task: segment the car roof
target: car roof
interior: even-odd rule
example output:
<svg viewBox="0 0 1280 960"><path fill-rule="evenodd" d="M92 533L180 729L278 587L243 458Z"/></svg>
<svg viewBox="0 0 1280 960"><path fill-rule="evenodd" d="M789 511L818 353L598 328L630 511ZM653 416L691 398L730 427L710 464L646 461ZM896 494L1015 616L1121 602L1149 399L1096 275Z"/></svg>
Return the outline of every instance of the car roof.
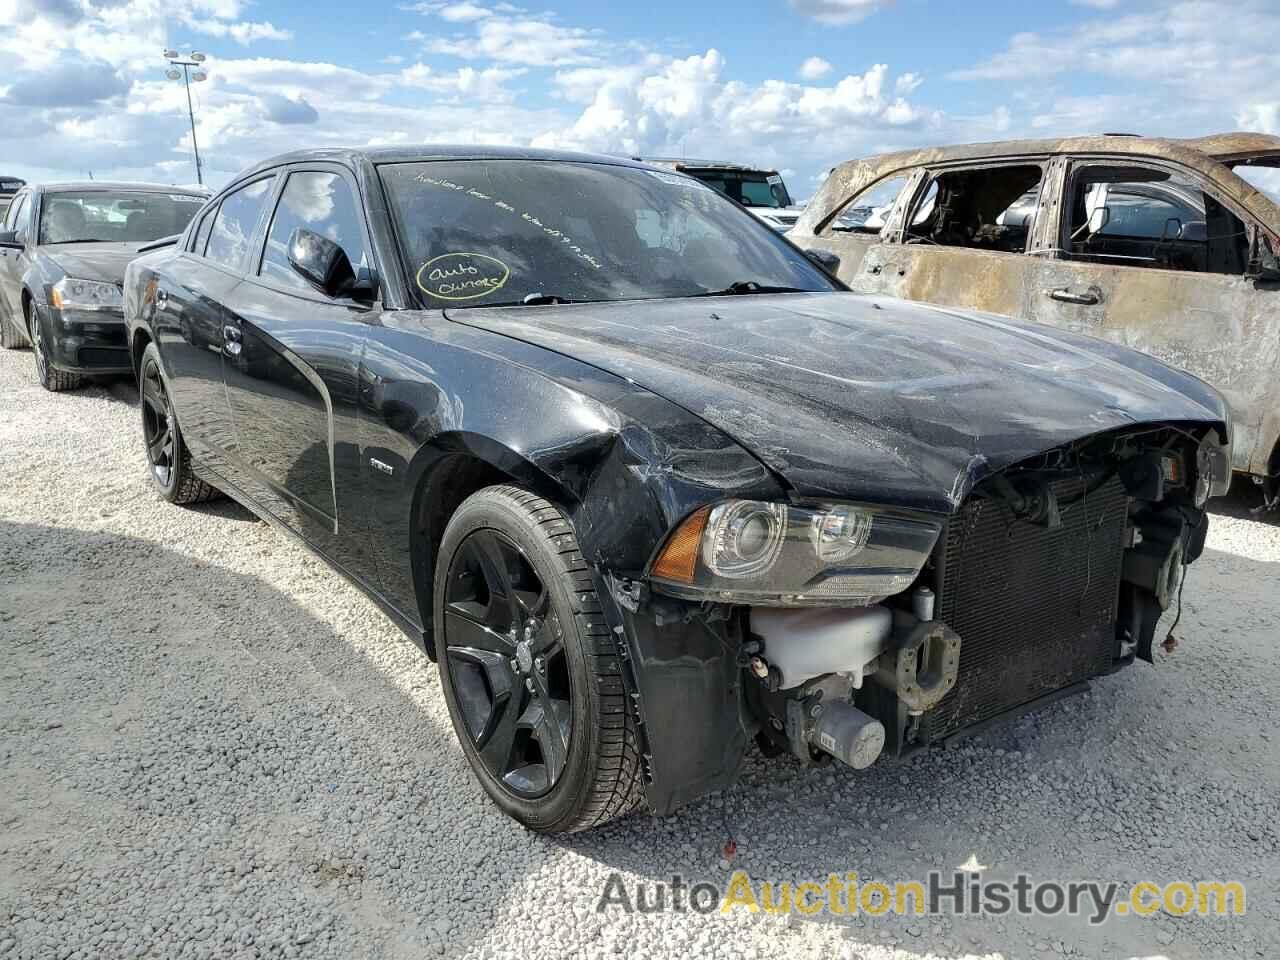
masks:
<svg viewBox="0 0 1280 960"><path fill-rule="evenodd" d="M582 152L496 145L423 144L357 148L318 148L289 152L266 159L242 171L230 182L237 182L261 172L281 165L312 161L331 161L352 164L363 161L379 164L442 160L530 160L605 164L637 168L645 166L627 158Z"/></svg>
<svg viewBox="0 0 1280 960"><path fill-rule="evenodd" d="M1052 139L1033 139L984 142L908 150L846 161L833 168L799 224L800 232L806 232L825 221L843 202L866 186L894 173L921 166L934 166L955 162L976 162L1064 154L1104 154L1177 161L1206 172L1218 164L1231 164L1265 157L1268 165L1280 165L1280 136L1246 132L1229 132L1193 138L1164 138L1112 133ZM1249 187L1249 195L1243 198L1251 207L1262 196Z"/></svg>
<svg viewBox="0 0 1280 960"><path fill-rule="evenodd" d="M727 161L709 160L686 158L644 157L636 156L631 158L638 162L667 166L680 170L720 170L732 172L776 174L775 168L756 166Z"/></svg>
<svg viewBox="0 0 1280 960"><path fill-rule="evenodd" d="M112 192L139 192L172 193L207 196L209 192L207 188L170 185L140 182L88 180L44 183L36 185L33 188L45 194L53 194L65 192L93 192L97 191Z"/></svg>

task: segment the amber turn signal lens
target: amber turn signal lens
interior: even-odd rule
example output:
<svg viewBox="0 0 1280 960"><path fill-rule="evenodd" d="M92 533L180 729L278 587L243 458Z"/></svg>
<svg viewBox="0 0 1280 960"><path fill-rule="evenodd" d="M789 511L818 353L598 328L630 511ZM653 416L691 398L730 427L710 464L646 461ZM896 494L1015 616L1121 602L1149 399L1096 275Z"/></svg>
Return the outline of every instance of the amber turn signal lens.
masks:
<svg viewBox="0 0 1280 960"><path fill-rule="evenodd" d="M693 582L703 534L710 510L710 506L704 506L689 516L669 538L653 566L651 572L652 576L672 581L689 584Z"/></svg>

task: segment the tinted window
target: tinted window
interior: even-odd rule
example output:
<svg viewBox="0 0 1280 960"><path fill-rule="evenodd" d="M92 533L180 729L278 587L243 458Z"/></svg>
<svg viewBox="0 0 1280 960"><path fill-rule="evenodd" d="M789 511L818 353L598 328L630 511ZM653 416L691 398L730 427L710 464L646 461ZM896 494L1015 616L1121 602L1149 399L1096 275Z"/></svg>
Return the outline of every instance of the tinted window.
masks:
<svg viewBox="0 0 1280 960"><path fill-rule="evenodd" d="M277 281L303 289L314 289L290 265L287 255L288 241L294 229L303 228L324 236L341 246L354 267L358 268L365 260L365 247L362 221L350 185L341 175L335 173L307 171L290 174L269 230L260 273Z"/></svg>
<svg viewBox="0 0 1280 960"><path fill-rule="evenodd" d="M725 195L747 206L772 207L778 208L789 206L792 201L779 174L741 174L710 171L699 171L690 174Z"/></svg>
<svg viewBox="0 0 1280 960"><path fill-rule="evenodd" d="M609 164L516 160L392 163L380 167L410 275L425 301L432 306L479 306L519 302L535 294L575 301L681 297L719 292L738 282L806 290L831 290L832 283L800 253L732 202L696 180L665 172Z"/></svg>
<svg viewBox="0 0 1280 960"><path fill-rule="evenodd" d="M28 198L28 195L24 194L17 197L13 202L7 214L5 224L6 229L11 230L17 230L19 221L23 217Z"/></svg>
<svg viewBox="0 0 1280 960"><path fill-rule="evenodd" d="M217 214L216 207L205 214L198 228L191 248L194 253L203 257L212 227Z"/></svg>
<svg viewBox="0 0 1280 960"><path fill-rule="evenodd" d="M1243 222L1204 190L1192 175L1155 167L1087 165L1073 177L1070 192L1068 248L1071 259L1121 266L1132 266L1239 275L1245 272L1248 259L1248 230Z"/></svg>
<svg viewBox="0 0 1280 960"><path fill-rule="evenodd" d="M69 243L81 241L143 243L182 233L206 200L203 196L180 193L123 192L100 190L45 193L40 212L40 242L46 244Z"/></svg>
<svg viewBox="0 0 1280 960"><path fill-rule="evenodd" d="M865 188L848 201L830 225L831 231L879 234L895 201L907 182L907 175L903 174L883 179Z"/></svg>
<svg viewBox="0 0 1280 960"><path fill-rule="evenodd" d="M934 176L912 212L906 237L907 241L1007 252L1024 252L1038 202L1042 171L1039 165L1013 165L946 172Z"/></svg>
<svg viewBox="0 0 1280 960"><path fill-rule="evenodd" d="M212 227L205 255L209 259L237 271L242 270L246 267L250 247L256 227L269 196L273 178L268 177L249 184L226 196L222 201Z"/></svg>

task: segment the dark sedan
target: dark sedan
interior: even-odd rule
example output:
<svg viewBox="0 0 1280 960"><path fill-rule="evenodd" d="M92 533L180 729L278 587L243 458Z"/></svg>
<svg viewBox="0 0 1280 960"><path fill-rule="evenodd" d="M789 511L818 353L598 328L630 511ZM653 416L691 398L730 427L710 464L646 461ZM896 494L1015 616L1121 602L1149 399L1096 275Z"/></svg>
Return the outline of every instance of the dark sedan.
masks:
<svg viewBox="0 0 1280 960"><path fill-rule="evenodd" d="M1120 346L994 317L848 293L791 244L698 180L618 159L502 149L427 148L293 153L248 169L211 202L174 247L137 258L125 274L125 308L151 477L166 500L184 504L225 492L296 537L366 592L433 659L464 754L493 801L530 828L556 832L596 826L643 801L659 813L732 783L753 740L764 753L865 768L883 753L897 757L1084 686L1089 679L1151 655L1157 622L1205 543L1205 500L1226 490L1230 425L1223 399L1203 382Z"/></svg>
<svg viewBox="0 0 1280 960"><path fill-rule="evenodd" d="M127 374L131 370L123 322L121 284L126 266L144 244L183 232L209 194L154 184L92 182L21 186L0 224L0 345L12 349L32 344L39 381L52 392L78 387L86 374Z"/></svg>

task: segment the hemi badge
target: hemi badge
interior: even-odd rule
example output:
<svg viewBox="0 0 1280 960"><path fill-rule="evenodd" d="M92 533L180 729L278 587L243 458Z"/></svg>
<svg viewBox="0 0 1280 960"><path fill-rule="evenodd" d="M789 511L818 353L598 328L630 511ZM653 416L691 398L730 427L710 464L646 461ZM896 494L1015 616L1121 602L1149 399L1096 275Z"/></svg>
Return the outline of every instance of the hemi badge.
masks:
<svg viewBox="0 0 1280 960"><path fill-rule="evenodd" d="M378 459L370 457L370 463L375 469L391 476L394 472L394 468L390 465Z"/></svg>

